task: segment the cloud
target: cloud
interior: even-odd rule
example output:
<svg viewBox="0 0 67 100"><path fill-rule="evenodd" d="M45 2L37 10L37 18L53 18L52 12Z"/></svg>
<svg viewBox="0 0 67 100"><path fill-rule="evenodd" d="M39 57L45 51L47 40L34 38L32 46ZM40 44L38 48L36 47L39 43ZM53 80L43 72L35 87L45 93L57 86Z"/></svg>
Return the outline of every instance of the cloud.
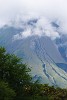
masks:
<svg viewBox="0 0 67 100"><path fill-rule="evenodd" d="M63 34L67 34L67 0L0 0L0 27L1 27L5 24L11 24L10 21L11 21L12 23L13 21L16 26L17 27L21 26L22 27L23 26L23 27L25 31L19 34L21 34L21 38L22 37L22 33L23 35L24 33L25 37L30 35L34 33L40 36L41 35L43 35L43 33L46 35L51 37L54 38L59 36L59 33ZM34 19L32 18L36 19L34 18L38 19L37 23L35 24L35 28L31 27L33 26L26 25L27 21L31 20L29 19ZM54 20L57 24L58 22L59 28L56 30L53 26L52 28L51 22L54 22ZM23 25L22 26L20 20L21 21L22 20L23 21ZM18 37L17 35L16 37ZM42 27L42 30L41 29ZM41 33L42 31L42 34Z"/></svg>
<svg viewBox="0 0 67 100"><path fill-rule="evenodd" d="M44 17L40 17L42 18L34 19L27 19L26 23L24 19L21 24L20 26L19 24L19 27L23 27L23 31L15 35L14 34L13 40L20 40L24 38L25 38L36 35L37 36L41 37L42 36L47 36L52 38L53 39L57 38L55 37L60 37L58 31L57 33L57 29L56 28L52 26L51 21L50 21ZM23 23L25 24L22 24Z"/></svg>

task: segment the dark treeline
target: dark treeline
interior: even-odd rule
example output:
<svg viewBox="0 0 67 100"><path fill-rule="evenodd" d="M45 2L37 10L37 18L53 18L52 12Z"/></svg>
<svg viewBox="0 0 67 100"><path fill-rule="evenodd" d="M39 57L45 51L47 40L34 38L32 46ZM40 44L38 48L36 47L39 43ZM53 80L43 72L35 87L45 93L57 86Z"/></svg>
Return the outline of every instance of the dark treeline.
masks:
<svg viewBox="0 0 67 100"><path fill-rule="evenodd" d="M32 80L31 74L30 76L29 72L31 71L27 66L26 64L23 64L21 59L16 56L15 55L6 53L6 50L2 47L0 47L0 100L67 100L67 89L56 88L53 86L48 86L48 84L40 84L36 81L35 83L32 83L31 79Z"/></svg>

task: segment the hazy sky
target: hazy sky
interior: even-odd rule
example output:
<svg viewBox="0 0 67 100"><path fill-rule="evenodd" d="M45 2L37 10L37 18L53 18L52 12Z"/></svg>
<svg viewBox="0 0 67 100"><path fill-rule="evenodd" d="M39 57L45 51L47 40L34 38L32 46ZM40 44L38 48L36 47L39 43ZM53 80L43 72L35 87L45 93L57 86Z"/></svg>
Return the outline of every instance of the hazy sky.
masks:
<svg viewBox="0 0 67 100"><path fill-rule="evenodd" d="M67 0L0 0L0 21L2 19L7 20L8 18L12 18L21 13L24 14L25 12L25 14L29 13L33 13L39 15L39 16L43 15L48 17L51 18L51 17L55 19L55 18L59 18L60 19L61 18L65 20L67 17Z"/></svg>
<svg viewBox="0 0 67 100"><path fill-rule="evenodd" d="M67 32L67 0L0 0L0 26L3 24L8 23L8 21L15 19L17 19L17 16L26 15L30 17L32 16L35 17L35 16L40 17L44 17L52 21L56 21L60 24L60 28L59 30L66 34Z"/></svg>

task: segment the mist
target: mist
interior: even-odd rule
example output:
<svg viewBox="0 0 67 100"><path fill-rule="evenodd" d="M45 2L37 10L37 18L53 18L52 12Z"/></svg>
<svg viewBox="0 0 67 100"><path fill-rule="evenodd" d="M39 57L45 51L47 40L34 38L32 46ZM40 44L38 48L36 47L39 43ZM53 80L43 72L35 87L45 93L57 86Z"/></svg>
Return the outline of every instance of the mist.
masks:
<svg viewBox="0 0 67 100"><path fill-rule="evenodd" d="M14 38L21 39L23 38L21 37L25 37L25 38L32 35L37 35L42 36L40 35L44 36L45 35L50 37L54 39L54 38L59 37L59 33L63 34L67 34L67 0L0 0L0 27L3 27L3 25L8 24L8 25L12 25L12 22L14 22L14 25L18 27L19 27L19 25L22 27L24 27L24 31L20 33L19 33L15 36L14 37ZM35 19L39 20L35 23L34 24L35 27L31 26L33 25L28 25L27 22L31 19ZM52 26L52 24L50 23L55 22L59 27L57 28ZM25 23L25 27L23 26L24 24L22 25L20 23L22 19L23 24L24 23Z"/></svg>

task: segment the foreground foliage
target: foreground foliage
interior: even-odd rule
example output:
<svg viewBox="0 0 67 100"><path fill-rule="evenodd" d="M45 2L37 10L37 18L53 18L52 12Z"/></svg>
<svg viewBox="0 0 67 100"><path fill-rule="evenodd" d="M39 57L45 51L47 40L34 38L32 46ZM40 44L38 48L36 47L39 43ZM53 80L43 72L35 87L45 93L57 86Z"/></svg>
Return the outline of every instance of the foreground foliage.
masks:
<svg viewBox="0 0 67 100"><path fill-rule="evenodd" d="M2 47L0 47L0 100L67 100L67 89L56 88L53 86L49 86L46 84L42 85L44 84L38 84L38 82L32 83L31 79L32 81L32 79L29 73L30 71L29 67L28 69L27 66L27 65L22 63L21 59L14 55L6 53L6 50Z"/></svg>

